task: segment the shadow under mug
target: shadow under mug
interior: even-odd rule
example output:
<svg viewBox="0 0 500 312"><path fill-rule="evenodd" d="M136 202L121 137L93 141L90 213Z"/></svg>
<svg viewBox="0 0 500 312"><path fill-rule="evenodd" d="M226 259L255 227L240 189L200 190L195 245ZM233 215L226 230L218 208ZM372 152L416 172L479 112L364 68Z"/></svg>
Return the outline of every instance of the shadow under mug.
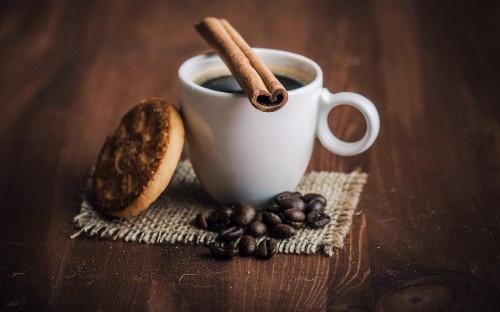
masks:
<svg viewBox="0 0 500 312"><path fill-rule="evenodd" d="M209 79L231 74L222 60L215 54L208 54L196 56L185 61L179 69L181 112L185 123L187 152L199 181L207 193L221 205L233 203L250 204L262 209L277 193L294 190L306 170L311 157L315 138L318 137L323 146L333 153L342 156L356 155L368 149L374 142L378 134L380 125L378 113L372 102L359 94L349 92L331 93L323 86L323 76L321 68L313 61L301 55L283 51L268 49L253 49L273 73L295 79L305 85L288 92L289 97L286 105L276 112L264 113L253 107L245 95L218 91L205 88L199 85ZM328 125L328 114L336 105L352 105L363 114L367 124L366 134L358 142L344 142L334 136Z"/></svg>

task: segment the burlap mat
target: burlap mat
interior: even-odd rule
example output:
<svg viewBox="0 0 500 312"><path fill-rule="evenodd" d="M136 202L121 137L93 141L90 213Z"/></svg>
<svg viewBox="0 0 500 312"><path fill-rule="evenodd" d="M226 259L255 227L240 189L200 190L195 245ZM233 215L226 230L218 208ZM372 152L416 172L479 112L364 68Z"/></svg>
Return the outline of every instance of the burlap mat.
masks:
<svg viewBox="0 0 500 312"><path fill-rule="evenodd" d="M130 220L115 219L105 216L92 207L92 180L90 176L83 194L80 213L73 219L80 231L70 237L74 238L83 233L93 236L115 240L119 239L129 242L154 243L168 243L198 244L207 245L216 238L218 234L198 229L191 224L198 212L214 209L217 205L203 190L197 179L189 161L185 160L180 162L172 179L167 188L151 207L140 215ZM355 171L351 173L323 172L310 172L303 177L296 190L302 193L319 193L325 196L328 202L325 212L331 216L332 220L328 225L320 229L313 230L309 228L300 229L295 236L278 242L278 252L285 253L308 254L314 253L320 249L328 256L332 256L335 248L342 248L363 187L366 182L367 174Z"/></svg>

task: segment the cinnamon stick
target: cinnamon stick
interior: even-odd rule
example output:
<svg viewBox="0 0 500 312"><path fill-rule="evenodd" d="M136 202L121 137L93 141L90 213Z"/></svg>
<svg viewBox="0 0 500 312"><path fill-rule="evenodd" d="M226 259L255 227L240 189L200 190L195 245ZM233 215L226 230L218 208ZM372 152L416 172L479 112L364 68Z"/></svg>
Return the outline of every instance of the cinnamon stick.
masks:
<svg viewBox="0 0 500 312"><path fill-rule="evenodd" d="M227 20L213 17L206 17L199 23L194 26L197 30L222 59L229 69L254 107L264 112L272 112L278 110L284 106L288 99L287 91L265 64L261 61L248 44L234 28L230 24Z"/></svg>

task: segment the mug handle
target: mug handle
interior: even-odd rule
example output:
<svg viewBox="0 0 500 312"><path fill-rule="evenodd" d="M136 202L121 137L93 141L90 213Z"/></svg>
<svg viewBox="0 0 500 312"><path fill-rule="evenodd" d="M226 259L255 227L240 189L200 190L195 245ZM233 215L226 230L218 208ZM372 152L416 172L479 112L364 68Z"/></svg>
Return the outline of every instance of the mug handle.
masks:
<svg viewBox="0 0 500 312"><path fill-rule="evenodd" d="M317 125L316 134L323 146L331 152L341 156L350 156L360 154L369 148L378 136L380 125L379 115L375 106L370 100L360 94L349 92L341 92L333 94L328 89L323 88L319 101L318 123ZM349 105L354 107L362 113L365 119L367 126L366 132L361 140L355 142L346 142L339 139L333 134L328 125L328 116L330 111L335 107L340 105Z"/></svg>

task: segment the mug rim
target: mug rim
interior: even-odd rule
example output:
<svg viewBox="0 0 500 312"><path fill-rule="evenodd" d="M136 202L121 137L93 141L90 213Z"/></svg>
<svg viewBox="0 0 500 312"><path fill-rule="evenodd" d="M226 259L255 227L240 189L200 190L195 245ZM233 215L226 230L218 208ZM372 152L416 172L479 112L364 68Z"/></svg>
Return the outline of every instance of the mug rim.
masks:
<svg viewBox="0 0 500 312"><path fill-rule="evenodd" d="M188 70L193 66L203 61L207 61L214 58L221 58L214 52L207 53L194 56L184 61L179 68L178 72L178 76L181 83L189 87L191 90L211 95L233 97L246 97L245 94L225 92L206 88L196 83L188 77ZM309 89L313 88L317 85L322 86L322 71L319 65L312 60L302 55L295 53L281 50L264 48L252 48L256 53L257 55L264 54L280 57L287 57L306 64L312 68L314 72L314 77L306 84L299 88L288 91L289 96L295 94L309 91Z"/></svg>

